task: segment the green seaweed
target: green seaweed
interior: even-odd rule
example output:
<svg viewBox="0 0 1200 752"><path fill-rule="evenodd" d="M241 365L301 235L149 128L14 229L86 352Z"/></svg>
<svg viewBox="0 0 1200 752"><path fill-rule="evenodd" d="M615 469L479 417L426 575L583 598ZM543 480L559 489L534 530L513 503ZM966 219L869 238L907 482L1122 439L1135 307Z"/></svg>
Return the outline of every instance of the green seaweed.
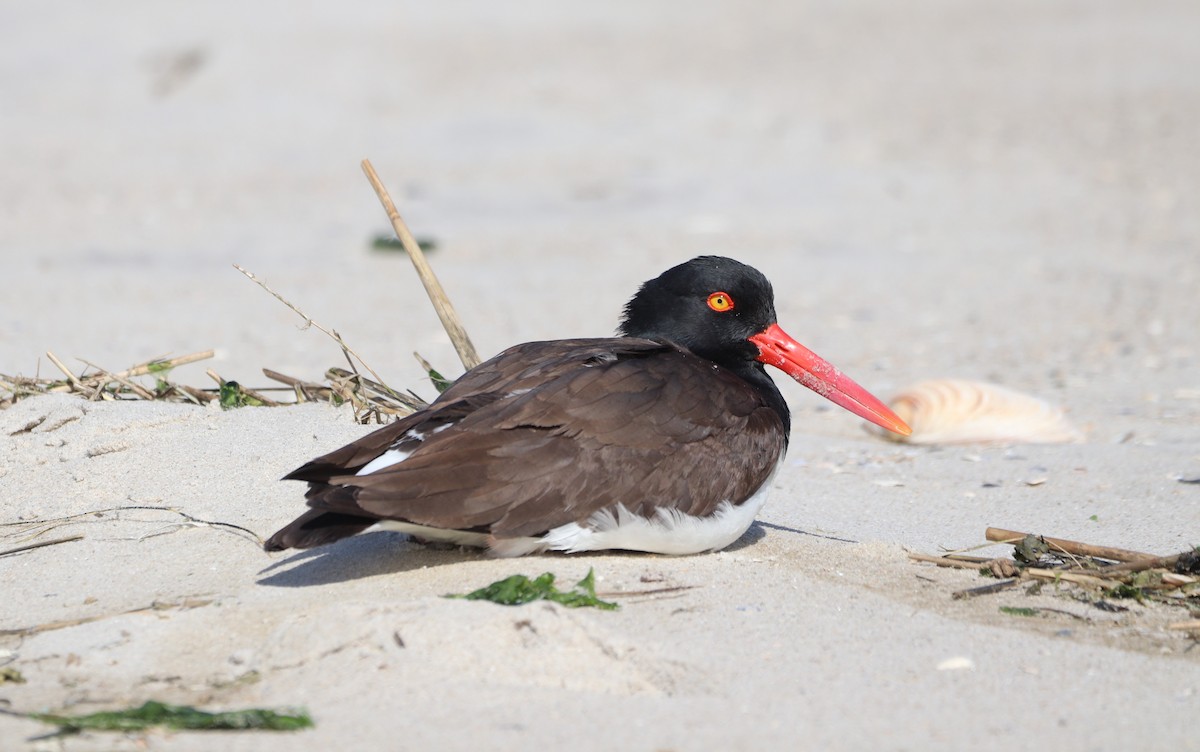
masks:
<svg viewBox="0 0 1200 752"><path fill-rule="evenodd" d="M224 409L231 409L249 406L262 406L262 401L245 393L238 382L234 381L221 382L219 393L219 404Z"/></svg>
<svg viewBox="0 0 1200 752"><path fill-rule="evenodd" d="M400 240L391 233L379 233L371 239L371 248L377 251L404 252L404 247ZM420 250L427 253L437 250L438 246L437 239L427 236L414 237Z"/></svg>
<svg viewBox="0 0 1200 752"><path fill-rule="evenodd" d="M1020 607L1000 606L999 608L1000 612L1013 616L1030 617L1038 615L1040 612L1038 608Z"/></svg>
<svg viewBox="0 0 1200 752"><path fill-rule="evenodd" d="M146 365L147 372L155 377L155 393L162 394L173 387L167 378L173 366L170 360L159 359L148 362Z"/></svg>
<svg viewBox="0 0 1200 752"><path fill-rule="evenodd" d="M20 671L14 667L10 666L6 666L0 669L0 684L8 683L25 684L26 680Z"/></svg>
<svg viewBox="0 0 1200 752"><path fill-rule="evenodd" d="M1014 558L1019 565L1032 565L1037 563L1041 557L1049 552L1049 546L1042 536L1027 535L1018 543L1014 545Z"/></svg>
<svg viewBox="0 0 1200 752"><path fill-rule="evenodd" d="M589 568L588 574L569 591L560 591L554 586L555 578L554 573L546 572L532 580L524 575L514 575L467 594L449 594L443 597L473 600L484 600L503 605L519 605L539 600L550 600L571 608L584 607L593 607L605 610L613 610L619 608L618 604L601 600L596 596L594 570Z"/></svg>
<svg viewBox="0 0 1200 752"><path fill-rule="evenodd" d="M440 394L446 391L454 382L445 377L432 367L427 368L427 369L427 374L436 390Z"/></svg>
<svg viewBox="0 0 1200 752"><path fill-rule="evenodd" d="M115 711L104 711L78 716L64 716L55 714L31 713L27 717L55 725L68 732L92 730L135 731L156 727L163 727L180 730L263 730L288 731L309 728L314 725L307 712L300 710L292 714L260 709L250 709L210 713L190 706L171 705L155 701L148 701L139 707Z"/></svg>

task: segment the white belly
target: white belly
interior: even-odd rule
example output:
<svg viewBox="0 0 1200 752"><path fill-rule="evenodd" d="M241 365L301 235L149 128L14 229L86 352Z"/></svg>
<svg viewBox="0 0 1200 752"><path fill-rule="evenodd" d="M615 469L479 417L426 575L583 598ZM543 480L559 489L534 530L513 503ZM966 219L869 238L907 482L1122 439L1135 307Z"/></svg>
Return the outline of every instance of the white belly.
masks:
<svg viewBox="0 0 1200 752"><path fill-rule="evenodd" d="M397 531L428 539L478 547L487 547L491 554L502 557L512 557L547 551L573 553L616 549L675 555L685 555L721 550L738 540L750 526L767 500L775 471L753 495L739 506L724 500L712 514L704 517L691 516L674 509L660 509L652 519L633 514L623 505L595 513L582 524L572 522L553 529L539 537L497 539L483 533L435 528L394 521L381 521L377 528Z"/></svg>

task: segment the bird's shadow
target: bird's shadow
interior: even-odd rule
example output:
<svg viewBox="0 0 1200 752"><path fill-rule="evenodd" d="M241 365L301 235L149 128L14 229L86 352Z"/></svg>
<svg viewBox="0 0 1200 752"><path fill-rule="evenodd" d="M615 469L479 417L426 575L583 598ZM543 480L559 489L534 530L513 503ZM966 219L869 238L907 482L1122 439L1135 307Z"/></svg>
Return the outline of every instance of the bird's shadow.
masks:
<svg viewBox="0 0 1200 752"><path fill-rule="evenodd" d="M297 552L260 570L257 584L274 587L303 587L325 585L405 572L426 567L451 565L485 558L487 554L475 549L453 546L421 544L400 533L384 531L377 531L349 537L322 547ZM768 529L853 543L846 539L823 535L757 520L727 551L739 551L755 544L766 537ZM590 556L654 556L640 552L607 551L592 552Z"/></svg>
<svg viewBox="0 0 1200 752"><path fill-rule="evenodd" d="M820 538L845 543L860 543L851 539L811 532L800 529L763 521L755 521L747 532L728 550L735 550L755 542L766 536L766 529Z"/></svg>
<svg viewBox="0 0 1200 752"><path fill-rule="evenodd" d="M257 584L275 587L302 587L324 585L368 578L379 575L396 574L426 567L454 564L477 559L482 555L479 551L457 547L427 546L413 541L403 534L386 531L376 531L349 537L328 545L298 552L287 558L273 563L259 572Z"/></svg>

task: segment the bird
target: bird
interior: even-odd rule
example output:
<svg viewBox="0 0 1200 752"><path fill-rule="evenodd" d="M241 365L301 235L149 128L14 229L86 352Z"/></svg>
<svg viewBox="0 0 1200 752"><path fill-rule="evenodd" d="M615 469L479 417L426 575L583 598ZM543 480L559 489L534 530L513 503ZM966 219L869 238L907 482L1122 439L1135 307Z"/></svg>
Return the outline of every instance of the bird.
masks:
<svg viewBox="0 0 1200 752"><path fill-rule="evenodd" d="M319 547L374 527L406 533L423 540L483 548L494 556L509 557L551 551L573 553L614 549L680 556L721 550L741 538L762 508L788 445L791 423L790 409L765 367L774 367L847 410L890 431L908 435L909 427L882 402L787 334L777 322L772 285L759 270L728 257L700 256L671 268L642 285L625 306L616 337L569 339L518 344L469 370L426 407L304 465L283 478L308 482L306 511L265 541L266 551Z"/></svg>

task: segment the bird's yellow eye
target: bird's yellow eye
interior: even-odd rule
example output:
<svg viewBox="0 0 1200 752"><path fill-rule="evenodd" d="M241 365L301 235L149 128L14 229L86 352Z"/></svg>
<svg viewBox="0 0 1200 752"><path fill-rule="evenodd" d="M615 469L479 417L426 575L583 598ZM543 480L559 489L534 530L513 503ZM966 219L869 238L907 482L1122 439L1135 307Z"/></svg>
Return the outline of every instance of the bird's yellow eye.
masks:
<svg viewBox="0 0 1200 752"><path fill-rule="evenodd" d="M708 306L713 310L717 312L726 312L734 309L734 302L731 296L727 293L722 291L712 293L708 296L707 301Z"/></svg>

